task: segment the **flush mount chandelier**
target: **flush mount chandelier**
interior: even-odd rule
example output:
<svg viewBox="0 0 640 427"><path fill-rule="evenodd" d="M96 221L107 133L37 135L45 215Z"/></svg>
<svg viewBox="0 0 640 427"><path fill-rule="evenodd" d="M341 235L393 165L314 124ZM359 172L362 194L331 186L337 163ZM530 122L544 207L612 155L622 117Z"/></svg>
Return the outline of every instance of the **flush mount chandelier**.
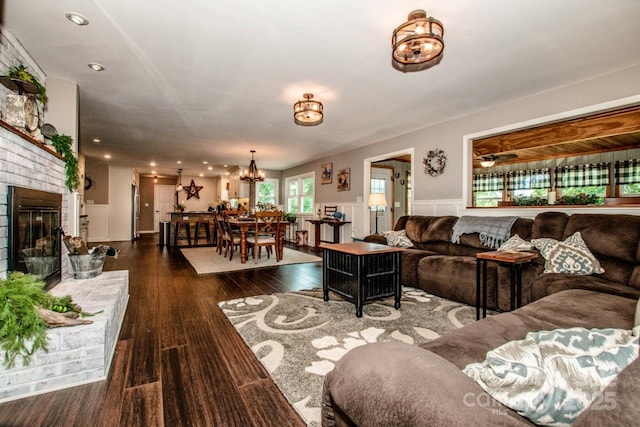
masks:
<svg viewBox="0 0 640 427"><path fill-rule="evenodd" d="M252 157L248 170L241 171L239 179L243 181L249 182L253 182L264 181L265 178L264 173L258 170L254 157L255 150L250 150Z"/></svg>
<svg viewBox="0 0 640 427"><path fill-rule="evenodd" d="M300 100L294 104L294 121L297 125L304 126L315 126L323 123L323 104L313 99L314 94L308 93L303 94L304 100Z"/></svg>
<svg viewBox="0 0 640 427"><path fill-rule="evenodd" d="M437 65L443 57L444 43L443 39L444 31L442 23L436 19L427 15L424 10L414 10L408 16L408 21L400 25L394 30L392 38L392 64L394 68L404 72L410 72L424 70Z"/></svg>

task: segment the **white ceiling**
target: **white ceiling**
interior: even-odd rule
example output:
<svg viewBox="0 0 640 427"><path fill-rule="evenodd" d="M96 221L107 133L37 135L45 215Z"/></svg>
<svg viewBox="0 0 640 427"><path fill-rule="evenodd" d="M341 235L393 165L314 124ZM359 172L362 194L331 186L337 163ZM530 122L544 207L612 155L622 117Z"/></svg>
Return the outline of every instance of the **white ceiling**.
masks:
<svg viewBox="0 0 640 427"><path fill-rule="evenodd" d="M399 0L340 1L246 0L240 2L215 0L4 0L3 25L16 36L48 76L78 82L80 100L80 148L86 156L99 158L109 152L112 164L134 167L143 173L173 174L182 166L187 174L219 175L223 164L247 166L253 148L259 168L280 170L396 136L523 97L624 68L640 63L640 1L636 0L433 0L426 2ZM415 9L424 9L444 24L445 57L437 67L414 73L403 73L392 68L390 41L393 30ZM291 106L307 91L324 103L325 121L315 128L294 125ZM69 10L88 17L90 25L78 28L64 17ZM107 69L97 74L86 66L90 62L102 63ZM216 168L207 172L203 160Z"/></svg>

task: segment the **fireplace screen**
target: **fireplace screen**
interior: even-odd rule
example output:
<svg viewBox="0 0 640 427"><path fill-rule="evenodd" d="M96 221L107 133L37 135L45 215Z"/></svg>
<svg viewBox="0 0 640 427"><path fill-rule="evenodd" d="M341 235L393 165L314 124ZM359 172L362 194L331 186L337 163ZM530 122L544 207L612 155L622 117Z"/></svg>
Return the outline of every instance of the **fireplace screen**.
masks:
<svg viewBox="0 0 640 427"><path fill-rule="evenodd" d="M9 260L9 270L26 272L34 275L45 282L48 288L58 283L61 278L61 215L62 195L18 187L9 187Z"/></svg>

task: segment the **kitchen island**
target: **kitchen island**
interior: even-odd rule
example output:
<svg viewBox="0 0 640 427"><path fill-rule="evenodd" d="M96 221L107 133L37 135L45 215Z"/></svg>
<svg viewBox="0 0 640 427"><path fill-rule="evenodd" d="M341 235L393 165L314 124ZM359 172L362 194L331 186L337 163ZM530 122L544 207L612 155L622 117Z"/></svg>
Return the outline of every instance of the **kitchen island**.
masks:
<svg viewBox="0 0 640 427"><path fill-rule="evenodd" d="M209 246L215 244L216 238L216 232L214 224L214 217L217 212L203 211L186 211L184 212L171 212L171 232L170 241L172 245L179 246L187 245L192 246L206 245ZM181 229L177 240L175 235L179 222ZM206 238L206 233L201 230L204 225L208 231L209 239ZM190 239L186 238L187 234L185 228L188 227ZM201 226L196 230L198 222ZM200 236L196 236L196 232L200 232Z"/></svg>

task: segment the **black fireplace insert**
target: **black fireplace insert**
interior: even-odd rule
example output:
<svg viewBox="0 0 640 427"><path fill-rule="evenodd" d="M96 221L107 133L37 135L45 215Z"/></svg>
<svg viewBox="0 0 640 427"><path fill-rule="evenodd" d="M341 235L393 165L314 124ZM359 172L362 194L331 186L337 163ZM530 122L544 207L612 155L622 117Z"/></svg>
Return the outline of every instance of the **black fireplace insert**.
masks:
<svg viewBox="0 0 640 427"><path fill-rule="evenodd" d="M62 195L43 191L13 186L8 186L8 271L20 271L32 274L45 282L45 288L50 289L61 281L61 241Z"/></svg>

